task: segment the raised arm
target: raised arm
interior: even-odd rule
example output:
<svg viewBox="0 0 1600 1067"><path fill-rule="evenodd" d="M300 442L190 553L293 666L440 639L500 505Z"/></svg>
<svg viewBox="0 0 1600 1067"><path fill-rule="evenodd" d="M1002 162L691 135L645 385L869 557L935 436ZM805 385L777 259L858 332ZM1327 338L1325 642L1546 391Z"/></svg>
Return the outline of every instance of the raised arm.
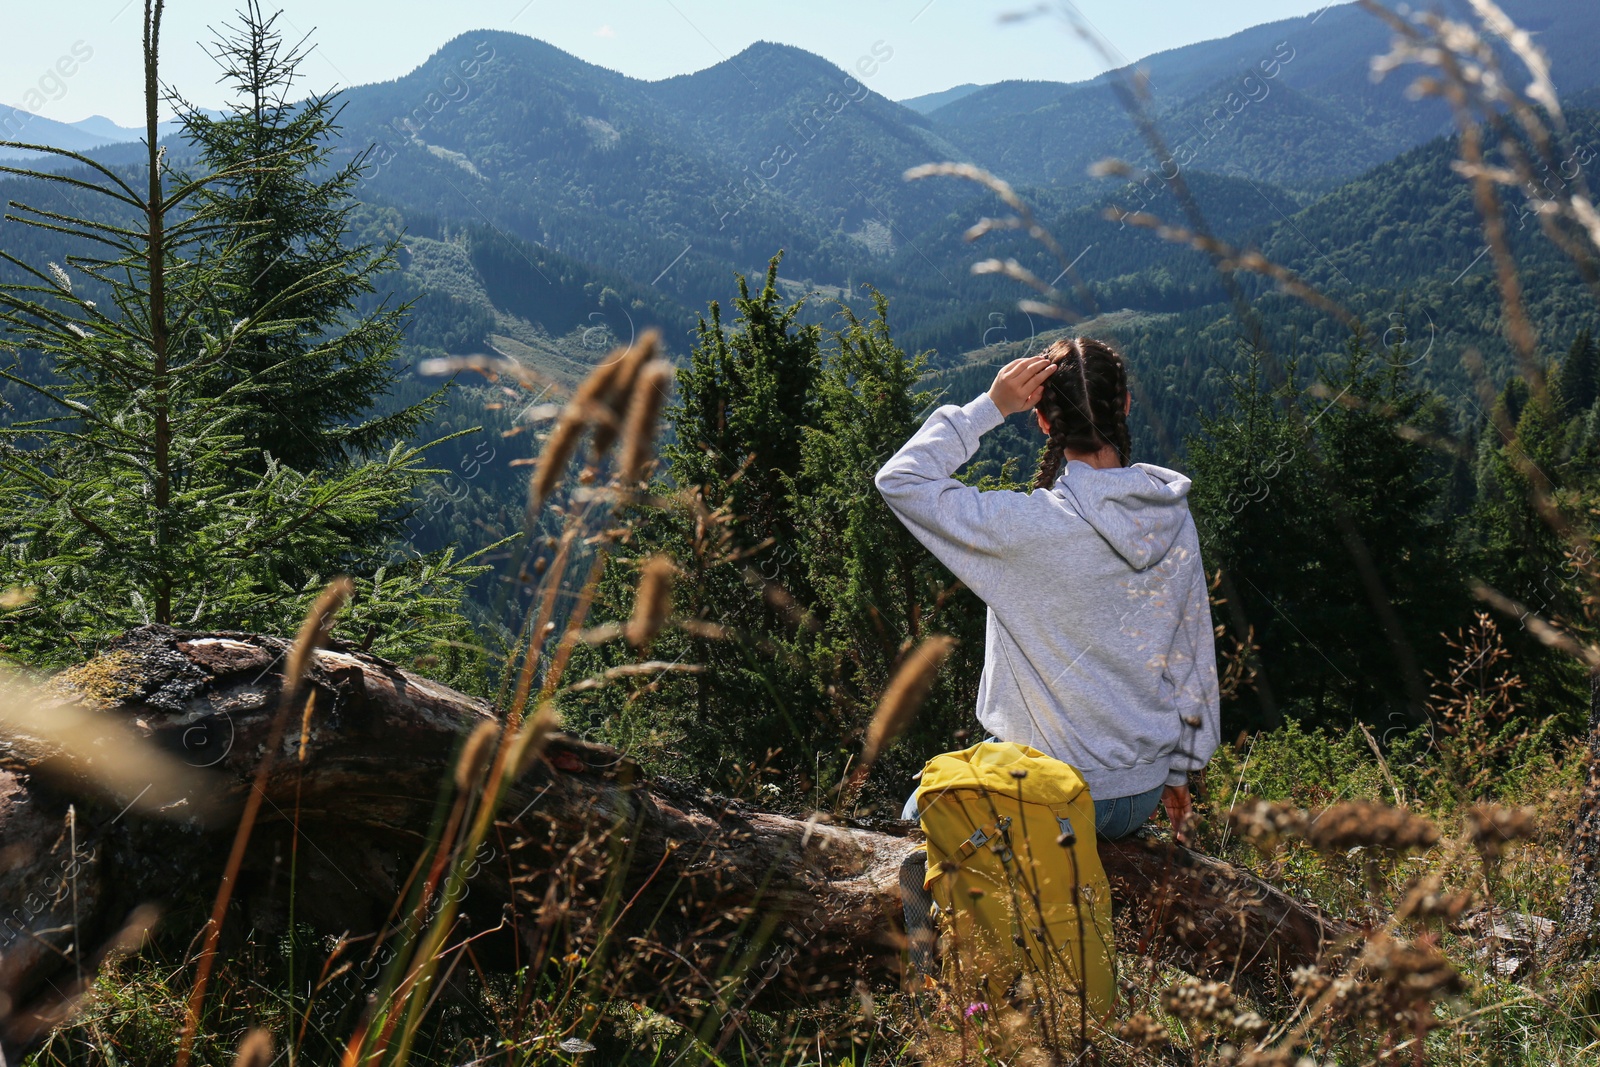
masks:
<svg viewBox="0 0 1600 1067"><path fill-rule="evenodd" d="M984 433L1000 425L1007 415L1034 405L1054 364L1040 356L1010 362L999 372L991 389L963 406L945 405L935 410L910 440L878 470L874 483L894 513L924 546L982 599L994 588L999 576L1006 539L1006 514L1024 501L1020 494L1008 492L984 492L955 480L954 473L973 456Z"/></svg>

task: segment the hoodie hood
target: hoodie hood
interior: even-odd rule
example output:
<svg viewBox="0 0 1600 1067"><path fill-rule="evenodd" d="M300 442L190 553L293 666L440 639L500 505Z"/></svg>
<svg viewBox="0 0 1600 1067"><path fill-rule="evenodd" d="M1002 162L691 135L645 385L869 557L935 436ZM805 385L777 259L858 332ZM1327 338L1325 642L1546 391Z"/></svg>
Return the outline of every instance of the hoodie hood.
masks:
<svg viewBox="0 0 1600 1067"><path fill-rule="evenodd" d="M1127 467L1098 469L1078 460L1067 461L1055 487L1084 519L1136 570L1142 570L1165 557L1189 518L1187 495L1192 483L1189 477L1172 470L1144 462Z"/></svg>

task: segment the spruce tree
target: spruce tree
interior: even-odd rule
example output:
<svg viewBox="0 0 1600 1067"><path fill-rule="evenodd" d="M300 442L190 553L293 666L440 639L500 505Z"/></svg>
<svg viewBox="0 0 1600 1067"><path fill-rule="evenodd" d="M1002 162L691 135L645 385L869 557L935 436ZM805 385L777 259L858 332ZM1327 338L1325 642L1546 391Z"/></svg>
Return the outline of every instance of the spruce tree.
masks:
<svg viewBox="0 0 1600 1067"><path fill-rule="evenodd" d="M785 306L775 284L782 252L771 259L762 289L753 297L744 276L738 277L737 322L731 331L724 329L718 302L710 303L710 321L700 320L689 367L680 374L678 406L672 416L677 438L663 453L678 484L706 486L717 499L725 491L742 533L754 543L768 539L779 553L791 548L794 531L785 502L787 482L800 469L803 429L815 415L817 379L821 369L821 329L798 322L804 299Z"/></svg>
<svg viewBox="0 0 1600 1067"><path fill-rule="evenodd" d="M223 390L247 382L247 400L257 411L242 429L260 472L270 457L297 471L328 469L412 434L428 415L431 404L410 405L377 417L373 411L398 381L397 359L407 305L371 300L378 276L395 268L399 237L382 247L350 240L354 193L368 163L369 152L359 152L340 166L331 166L339 144L338 93L291 99L306 55L303 43L288 46L276 28L278 14L264 16L257 0L248 0L236 25L225 28L210 50L234 99L218 117L186 104L180 107L185 135L210 178L197 191L196 206L239 244L214 273L213 312L240 320L269 317L275 328L254 331L233 345L216 381Z"/></svg>
<svg viewBox="0 0 1600 1067"><path fill-rule="evenodd" d="M1258 353L1249 353L1244 374L1235 377L1233 411L1205 421L1202 434L1187 442L1193 505L1207 567L1224 571L1226 607L1219 619L1239 632L1252 625L1260 648L1257 693L1243 695L1228 712L1239 726L1259 725L1286 711L1321 721L1358 717L1386 725L1420 718L1428 668L1443 661L1442 631L1452 632L1467 616L1467 589L1440 501L1446 468L1425 443L1399 433L1399 427L1432 418L1430 395L1410 382L1404 369L1374 359L1359 335L1323 368L1316 397L1297 389L1294 366L1278 388L1266 387Z"/></svg>
<svg viewBox="0 0 1600 1067"><path fill-rule="evenodd" d="M1586 528L1597 494L1591 449L1581 439L1587 420L1563 419L1567 389L1580 380L1563 365L1557 373L1558 387L1542 398L1535 398L1521 376L1509 378L1482 430L1476 461L1477 497L1470 520L1475 539L1471 562L1474 574L1538 618L1581 633L1593 631L1592 604L1584 571L1592 568L1596 549L1576 550L1534 507L1528 468L1536 469L1546 479L1552 503L1574 529ZM1504 630L1528 684L1529 705L1569 709L1587 706L1587 685L1580 665L1536 639L1524 624ZM1503 424L1513 427L1509 439L1500 431Z"/></svg>
<svg viewBox="0 0 1600 1067"><path fill-rule="evenodd" d="M277 164L277 153L195 176L176 175L158 138L161 1L145 0L143 25L145 149L141 166L121 172L83 155L39 145L20 145L80 168L55 172L3 166L0 171L29 179L42 196L62 187L93 208L67 212L13 202L8 220L74 240L63 263L30 264L0 250L26 280L0 285L0 347L31 356L5 375L14 385L31 391L54 414L0 427L0 588L13 590L0 614L0 654L46 665L81 656L103 637L145 622L290 632L324 581L343 571L359 579L357 604L342 620L346 635L393 654L410 654L466 635L455 606L470 569L446 555L391 568L367 546L352 545L350 531L381 527L402 511L427 471L420 449L395 442L372 458L326 470L297 470L263 454L253 429L261 414L256 374L240 374L234 359L241 348L295 328L297 320L280 317L289 300L270 296L243 318L219 296L235 287L252 242L206 192ZM302 561L291 581L282 560ZM91 300L85 282L106 296Z"/></svg>
<svg viewBox="0 0 1600 1067"><path fill-rule="evenodd" d="M1558 394L1562 412L1565 418L1584 416L1600 397L1600 349L1589 330L1584 329L1576 336L1555 377L1554 387Z"/></svg>
<svg viewBox="0 0 1600 1067"><path fill-rule="evenodd" d="M738 791L765 780L768 803L827 804L854 754L884 686L908 648L932 633L954 634L961 641L903 745L878 764L872 801L897 813L914 769L931 755L960 745L959 730L970 730L982 656L983 609L892 515L872 482L877 469L915 431L933 398L918 385L924 360L907 356L891 339L885 298L874 295L875 316L863 321L844 308L842 328L832 332L798 324L799 304L783 304L775 285L775 259L762 289L753 295L741 279L736 321L727 328L714 304L688 366L680 370L667 477L639 513L633 542L608 570L597 603L598 614L626 618L640 559L663 552L679 564L673 613L686 623L664 630L647 651L615 643L583 654L585 672L620 667L636 656L699 668L698 673L653 672L636 683L607 687L566 704L567 721L628 744L656 768L711 778L719 788Z"/></svg>
<svg viewBox="0 0 1600 1067"><path fill-rule="evenodd" d="M841 305L842 328L830 334L826 361L818 382L817 416L803 434L801 472L790 482L790 499L799 533L797 554L811 591L818 626L801 634L812 672L824 679L846 736L855 739L905 652L933 633L950 634L959 642L901 746L880 764L877 775L892 801L902 800L911 787L910 775L935 753L963 746L957 732L973 728L976 687L983 665L985 607L918 541L887 506L872 481L877 471L918 428L935 403L935 394L921 385L926 356L909 357L892 339L887 297L872 290L873 317L863 320Z"/></svg>

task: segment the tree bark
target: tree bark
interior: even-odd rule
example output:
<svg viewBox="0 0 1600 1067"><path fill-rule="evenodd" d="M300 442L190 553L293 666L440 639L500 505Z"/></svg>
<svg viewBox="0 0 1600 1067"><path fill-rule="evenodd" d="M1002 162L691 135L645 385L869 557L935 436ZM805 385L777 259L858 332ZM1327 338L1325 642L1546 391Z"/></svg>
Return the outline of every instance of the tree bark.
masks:
<svg viewBox="0 0 1600 1067"><path fill-rule="evenodd" d="M514 783L494 831L479 852L455 945L469 937L479 964L510 967L578 956L599 993L629 995L727 1017L896 985L900 966L899 864L919 840L914 823L770 814L666 778L647 779L625 754L559 735ZM251 634L194 634L151 625L131 632L56 684L204 772L200 793L166 801L164 817L127 808L130 798L95 792L93 766L116 752L60 753L18 737L0 743L0 991L22 1006L4 1025L13 1051L50 1019L49 1006L72 994L78 968L138 904L208 900L218 884L238 807L263 752L282 687L287 641ZM396 911L439 813L450 802L453 758L463 736L496 714L489 705L345 646L316 652L309 667L310 714L294 709L235 893L239 928L283 929L290 898L290 857L294 859L294 919L329 934L393 931ZM1133 946L1189 970L1270 980L1351 940L1354 932L1232 865L1164 842L1102 843L1101 852Z"/></svg>

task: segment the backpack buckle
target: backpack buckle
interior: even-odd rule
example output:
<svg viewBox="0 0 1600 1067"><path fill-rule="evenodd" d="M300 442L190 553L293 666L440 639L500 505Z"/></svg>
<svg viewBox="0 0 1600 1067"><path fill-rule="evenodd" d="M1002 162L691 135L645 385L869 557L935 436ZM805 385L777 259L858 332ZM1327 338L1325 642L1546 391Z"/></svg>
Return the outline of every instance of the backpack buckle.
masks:
<svg viewBox="0 0 1600 1067"><path fill-rule="evenodd" d="M1009 845L1009 829L1012 819L1008 816L997 818L995 835L992 840L990 847L1002 864L1009 864L1013 858L1013 852Z"/></svg>
<svg viewBox="0 0 1600 1067"><path fill-rule="evenodd" d="M997 819L992 833L982 828L976 829L962 845L959 850L963 857L969 856L978 849L988 845L1001 858L1002 862L1010 862L1011 850L1006 844L1006 839L1012 819L1007 816Z"/></svg>

